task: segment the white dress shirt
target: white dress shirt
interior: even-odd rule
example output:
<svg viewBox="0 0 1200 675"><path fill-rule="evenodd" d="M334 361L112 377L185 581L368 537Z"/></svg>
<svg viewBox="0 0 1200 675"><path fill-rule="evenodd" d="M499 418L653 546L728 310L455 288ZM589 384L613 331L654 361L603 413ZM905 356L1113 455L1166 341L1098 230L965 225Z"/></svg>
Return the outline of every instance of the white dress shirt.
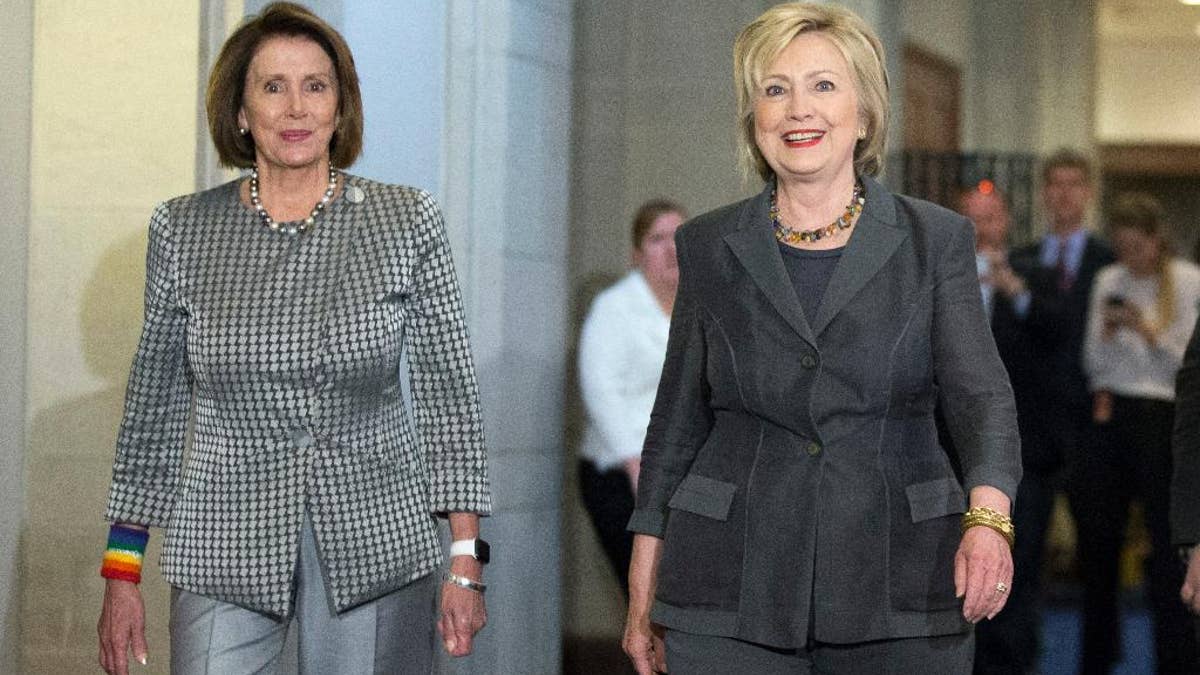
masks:
<svg viewBox="0 0 1200 675"><path fill-rule="evenodd" d="M1103 325L1102 311L1107 297L1118 296L1139 309L1145 321L1157 321L1156 301L1158 289L1158 276L1135 277L1121 264L1108 265L1098 273L1091 294L1087 330L1084 347L1084 368L1093 391L1108 390L1117 395L1173 401L1175 397L1175 378L1198 315L1197 304L1200 300L1200 267L1181 259L1173 257L1169 263L1173 277L1175 313L1172 323L1160 330L1155 346L1150 346L1142 336L1131 328L1122 327L1108 340L1102 339Z"/></svg>
<svg viewBox="0 0 1200 675"><path fill-rule="evenodd" d="M640 272L634 271L598 295L592 304L581 332L578 362L581 390L587 416L581 451L583 457L592 461L598 470L605 471L640 455L665 357L670 321Z"/></svg>

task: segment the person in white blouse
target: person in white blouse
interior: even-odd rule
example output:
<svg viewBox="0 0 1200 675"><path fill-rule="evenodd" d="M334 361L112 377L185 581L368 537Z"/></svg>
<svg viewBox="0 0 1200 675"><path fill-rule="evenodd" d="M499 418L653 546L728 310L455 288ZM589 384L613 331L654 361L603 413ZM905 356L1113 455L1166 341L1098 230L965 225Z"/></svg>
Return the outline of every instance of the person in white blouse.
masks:
<svg viewBox="0 0 1200 675"><path fill-rule="evenodd" d="M1175 380L1196 319L1200 300L1200 267L1172 255L1164 238L1161 206L1149 195L1131 193L1119 196L1110 215L1110 228L1118 262L1099 271L1092 291L1084 350L1084 367L1093 396L1094 441L1085 445L1077 459L1071 499L1078 530L1078 550L1084 584L1085 613L1114 627L1112 663L1120 659L1116 652L1118 563L1131 498L1141 499L1152 546L1145 568L1150 605L1154 618L1158 673L1198 673L1196 640L1178 593L1184 575L1171 543L1168 518L1172 460L1171 438L1174 414Z"/></svg>
<svg viewBox="0 0 1200 675"><path fill-rule="evenodd" d="M587 419L580 452L579 478L583 499L605 552L625 592L633 537L625 528L633 509L642 447L665 356L671 314L678 282L674 233L687 217L684 208L671 200L655 199L641 205L634 216L631 233L633 270L615 284L601 292L593 301L581 331L578 359L580 387Z"/></svg>

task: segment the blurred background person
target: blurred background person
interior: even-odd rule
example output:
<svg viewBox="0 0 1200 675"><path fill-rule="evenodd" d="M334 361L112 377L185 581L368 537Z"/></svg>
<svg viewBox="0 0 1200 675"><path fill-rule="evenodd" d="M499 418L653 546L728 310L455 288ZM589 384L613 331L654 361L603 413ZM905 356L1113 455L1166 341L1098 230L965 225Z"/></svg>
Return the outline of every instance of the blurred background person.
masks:
<svg viewBox="0 0 1200 675"><path fill-rule="evenodd" d="M744 28L733 45L741 167L766 182L759 195L692 219L677 234L681 278L663 373L643 451L637 505L629 527L636 532L630 572L630 603L624 645L639 674L756 673L970 672L974 652L971 625L1002 610L1012 578L1009 507L1020 477L1019 440L1011 391L982 311L969 223L959 215L922 201L890 193L875 178L883 158L889 115L883 44L859 16L836 5L787 3L774 6ZM936 437L934 411L938 388L965 475L960 482Z"/></svg>
<svg viewBox="0 0 1200 675"><path fill-rule="evenodd" d="M207 109L210 132L223 165L251 170L249 175L204 192L175 198L157 207L150 223L143 334L132 366L114 463L106 517L113 522L101 572L107 580L99 626L101 664L108 673L126 673L128 654L145 664L144 613L138 582L149 526L165 529L162 572L171 585L171 673L269 673L279 666L290 623L296 619L301 673L430 672L435 648L435 624L450 655L466 655L485 620L482 575L488 548L478 537L479 516L491 510L479 399L461 300L440 211L426 191L370 181L344 171L361 153L363 121L358 79L349 47L338 32L300 5L275 2L241 25L225 43L209 77ZM436 516L447 516L454 540L437 610L438 570L444 560ZM409 418L399 379L402 348L408 354L414 419ZM190 419L195 425L184 463Z"/></svg>
<svg viewBox="0 0 1200 675"><path fill-rule="evenodd" d="M975 253L982 299L999 355L1007 370L1014 392L1023 449L1032 445L1023 428L1037 386L1035 373L1030 367L1024 329L1015 304L1028 292L1023 279L1010 267L1008 239L1011 223L1010 211L1003 194L993 181L985 179L961 193L958 203L960 212L973 222L975 230ZM1029 502L1021 499L1018 487L1018 498L1013 507L1013 526L1018 533L1013 550L1014 578L1005 610L995 617L976 626L976 644L975 673L1024 675L1036 661L1036 648L1027 641L1038 629L1038 578L1041 544L1028 533L1037 531L1037 518L1026 508ZM940 434L944 445L953 451L953 443L943 418L939 416Z"/></svg>
<svg viewBox="0 0 1200 675"><path fill-rule="evenodd" d="M687 216L682 206L667 199L654 199L641 205L634 216L631 231L633 270L594 299L581 331L578 363L581 392L587 418L581 449L579 472L581 495L605 553L626 595L628 591L628 573L633 536L626 528L633 510L640 463L640 456L666 350L671 313L679 280L674 235Z"/></svg>
<svg viewBox="0 0 1200 675"><path fill-rule="evenodd" d="M1118 261L1097 274L1088 313L1084 364L1093 398L1094 435L1076 458L1068 490L1078 535L1078 554L1084 587L1084 636L1081 673L1106 673L1120 658L1120 620L1117 600L1119 557L1126 530L1130 503L1135 497L1142 502L1152 549L1145 563L1148 597L1154 622L1157 669L1159 673L1200 673L1194 632L1178 593L1184 578L1170 535L1171 436L1174 422L1175 380L1196 321L1200 290L1200 267L1173 255L1165 239L1161 205L1149 195L1128 192L1116 198L1108 223Z"/></svg>
<svg viewBox="0 0 1200 675"><path fill-rule="evenodd" d="M1043 161L1041 194L1047 218L1046 234L1037 242L1012 250L1005 260L984 249L985 283L993 287L992 297L1004 297L1019 334L1020 349L1005 362L1012 376L1019 414L1023 476L1016 497L1014 520L1020 532L1014 552L1017 579L1012 614L979 631L978 673L1023 673L1036 667L1041 649L1041 625L1037 602L1042 592L1042 572L1046 536L1058 491L1062 491L1066 466L1077 453L1091 423L1091 401L1082 367L1082 349L1089 293L1096 273L1113 259L1109 246L1087 229L1087 214L1093 198L1091 163L1077 151L1061 148ZM990 239L989 224L999 206L987 200L974 199L972 206L984 222L982 237Z"/></svg>

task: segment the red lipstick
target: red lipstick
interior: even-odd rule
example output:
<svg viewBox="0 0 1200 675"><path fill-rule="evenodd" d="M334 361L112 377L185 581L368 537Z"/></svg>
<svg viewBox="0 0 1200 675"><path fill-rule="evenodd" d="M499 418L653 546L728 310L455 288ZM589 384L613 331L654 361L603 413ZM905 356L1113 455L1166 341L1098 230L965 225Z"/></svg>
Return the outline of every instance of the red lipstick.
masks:
<svg viewBox="0 0 1200 675"><path fill-rule="evenodd" d="M812 129L798 129L785 132L782 136L785 145L792 148L806 148L814 146L821 142L825 134L824 130Z"/></svg>

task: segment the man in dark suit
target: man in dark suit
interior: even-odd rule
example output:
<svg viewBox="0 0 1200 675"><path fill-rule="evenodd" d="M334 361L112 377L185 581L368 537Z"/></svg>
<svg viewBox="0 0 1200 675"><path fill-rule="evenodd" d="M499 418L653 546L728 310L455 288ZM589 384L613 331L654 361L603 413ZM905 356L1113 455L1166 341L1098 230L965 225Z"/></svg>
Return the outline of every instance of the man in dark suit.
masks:
<svg viewBox="0 0 1200 675"><path fill-rule="evenodd" d="M1180 592L1181 599L1191 612L1200 616L1200 523L1200 330L1194 330L1176 379L1176 411L1172 447L1174 460L1170 512L1172 543L1179 547L1182 555L1187 562L1186 576ZM1196 619L1197 635L1200 640L1200 619Z"/></svg>
<svg viewBox="0 0 1200 675"><path fill-rule="evenodd" d="M987 279L993 288L992 326L1000 352L1010 375L1017 404L1025 472L1012 513L1017 536L1014 552L1015 579L1006 611L979 631L975 673L1026 673L1036 666L1039 649L1039 619L1037 610L1045 535L1065 465L1076 452L1090 423L1090 398L1080 360L1090 288L1097 271L1114 260L1110 248L1085 227L1086 214L1094 193L1090 164L1081 154L1063 149L1044 161L1042 193L1047 217L1047 234L1039 241L1015 250L1007 257L989 254ZM975 208L988 208L988 200L975 197Z"/></svg>

